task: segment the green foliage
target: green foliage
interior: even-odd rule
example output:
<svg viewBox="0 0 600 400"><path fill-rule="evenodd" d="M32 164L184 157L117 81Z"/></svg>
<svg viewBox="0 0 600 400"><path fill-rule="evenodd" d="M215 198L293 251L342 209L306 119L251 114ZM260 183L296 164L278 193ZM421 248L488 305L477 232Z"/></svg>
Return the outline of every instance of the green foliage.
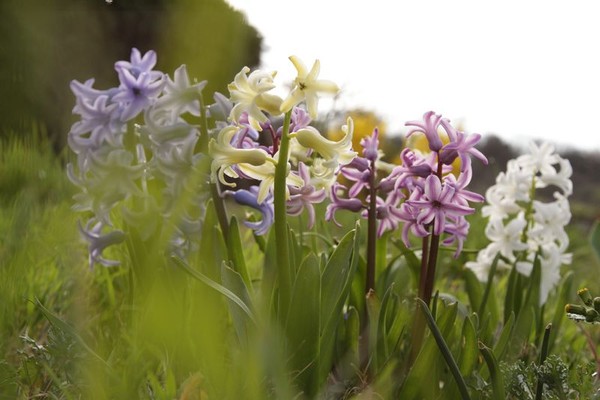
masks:
<svg viewBox="0 0 600 400"><path fill-rule="evenodd" d="M501 271L485 286L463 265L473 254L468 252L456 261L448 254L442 254L436 284L440 290L427 317L420 350L411 364L412 324L422 308L414 302L420 265L418 252L401 244L394 233L377 262L376 290L364 296L364 234L351 215L339 215L346 225L355 227L348 232L332 227L306 232L303 224L292 223L289 232L293 283L286 318L280 321L274 236L259 241L233 217L227 237L223 237L213 205L208 203L199 246L188 265L169 253L158 237L144 240L134 235L111 255L124 261L121 267L89 269L70 206L71 191L60 162L45 143L12 139L2 143L0 181L2 187L0 257L0 345L0 398L54 398L243 399L292 398L342 399L356 398L483 399L497 398L534 399L538 392L542 399L596 398L599 386L594 376L598 335L597 325L580 325L565 319L564 304L573 303L573 288L580 284L578 272L564 274L561 284L544 307L539 307L539 262L528 277ZM362 346L365 314L368 318L369 352L365 361ZM467 251L482 245L480 236L468 241ZM590 306L587 297L576 306L595 309L593 295ZM551 321L552 331L543 329Z"/></svg>

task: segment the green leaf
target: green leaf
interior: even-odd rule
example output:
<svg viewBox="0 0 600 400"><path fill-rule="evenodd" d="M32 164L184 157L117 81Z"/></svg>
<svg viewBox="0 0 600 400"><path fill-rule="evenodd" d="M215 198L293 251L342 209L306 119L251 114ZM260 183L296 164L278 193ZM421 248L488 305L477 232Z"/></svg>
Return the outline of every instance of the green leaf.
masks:
<svg viewBox="0 0 600 400"><path fill-rule="evenodd" d="M416 285L419 280L421 264L420 258L415 255L414 251L405 246L403 242L398 240L395 240L391 242L399 249L401 253L405 258L406 262L412 273L413 277L413 281Z"/></svg>
<svg viewBox="0 0 600 400"><path fill-rule="evenodd" d="M461 337L461 350L458 362L461 375L469 377L477 364L479 353L478 349L477 334L473 323L469 317L464 319Z"/></svg>
<svg viewBox="0 0 600 400"><path fill-rule="evenodd" d="M379 344L378 331L378 323L380 318L381 308L381 302L373 289L366 294L366 303L368 323L369 333L369 354L370 360L366 361L372 370L377 371L378 367L378 354L377 349Z"/></svg>
<svg viewBox="0 0 600 400"><path fill-rule="evenodd" d="M197 261L198 268L200 272L212 280L218 282L221 275L221 263L226 257L226 246L223 239L223 235L217 227L218 223L215 209L212 200L207 202L204 224L203 223Z"/></svg>
<svg viewBox="0 0 600 400"><path fill-rule="evenodd" d="M512 313L516 314L514 307L513 300L516 292L515 288L517 276L516 266L513 266L509 275L508 280L504 303L504 320L506 324L506 322Z"/></svg>
<svg viewBox="0 0 600 400"><path fill-rule="evenodd" d="M537 365L541 366L543 365L549 353L549 340L552 327L552 324L548 324L545 329L540 353L539 364ZM543 395L543 389L544 383L541 377L538 377L538 380L536 389L536 393L535 400L541 400Z"/></svg>
<svg viewBox="0 0 600 400"><path fill-rule="evenodd" d="M354 376L355 372L359 366L359 347L360 325L360 318L357 309L353 307L349 307L347 313L347 318L343 321L345 345L343 349L340 349L343 356L343 361L341 365L343 370L341 375L349 379Z"/></svg>
<svg viewBox="0 0 600 400"><path fill-rule="evenodd" d="M440 361L440 352L437 342L433 336L426 337L422 347L410 371L398 396L401 399L421 399L438 398L440 395L440 389L438 385L423 385L423 377L427 377L427 382L439 382L446 372L444 367L444 363ZM437 329L444 337L448 336L454 325L456 318L458 309L456 303L448 305L441 303L438 312L439 317L436 325ZM420 307L419 302L416 307ZM414 312L419 312L418 309Z"/></svg>
<svg viewBox="0 0 600 400"><path fill-rule="evenodd" d="M286 324L286 335L288 343L288 352L290 356L290 370L297 374L295 380L307 396L312 397L318 389L319 379L318 373L319 369L320 338L321 320L320 314L321 308L321 276L319 266L319 258L310 253L300 265L296 279L294 283Z"/></svg>
<svg viewBox="0 0 600 400"><path fill-rule="evenodd" d="M267 241L264 255L263 272L260 294L263 296L263 303L271 305L270 309L274 312L274 316L277 309L277 286L276 284L277 274L276 235L275 230L271 228Z"/></svg>
<svg viewBox="0 0 600 400"><path fill-rule="evenodd" d="M590 237L590 243L597 257L600 259L600 220L597 220L594 225L591 232Z"/></svg>
<svg viewBox="0 0 600 400"><path fill-rule="evenodd" d="M228 233L227 247L229 259L232 261L235 271L237 271L243 280L247 288L252 288L252 283L249 275L244 257L244 253L237 220L234 215L230 221Z"/></svg>
<svg viewBox="0 0 600 400"><path fill-rule="evenodd" d="M249 317L252 322L256 323L256 320L252 312L246 304L234 293L227 288L211 279L200 272L192 268L182 259L174 255L169 258L174 262L191 276L220 293L230 300L235 304Z"/></svg>
<svg viewBox="0 0 600 400"><path fill-rule="evenodd" d="M347 295L347 290L356 268L356 262L352 259L355 253L355 249L358 245L356 239L358 231L354 230L344 236L333 252L328 261L323 272L322 279L323 290L322 295L322 318L325 326L329 325L329 320L339 318L343 304Z"/></svg>
<svg viewBox="0 0 600 400"><path fill-rule="evenodd" d="M483 295L482 285L472 270L465 268L463 271L463 275L465 282L466 289L469 300L470 305L472 310L476 311L482 303ZM478 314L479 318L483 318L483 315Z"/></svg>
<svg viewBox="0 0 600 400"><path fill-rule="evenodd" d="M426 318L429 327L440 351L454 378L460 392L462 399L470 399L467 387L460 370L443 336L427 306L422 300L417 298L417 301ZM450 318L454 320L456 313L454 311L454 318Z"/></svg>
<svg viewBox="0 0 600 400"><path fill-rule="evenodd" d="M107 369L109 371L111 370L109 364L93 350L77 332L75 328L70 325L62 320L49 310L36 298L35 301L35 305L46 318L50 323L54 327L73 339L89 354L102 363Z"/></svg>
<svg viewBox="0 0 600 400"><path fill-rule="evenodd" d="M344 236L330 257L322 274L321 281L322 288L321 297L321 360L319 375L321 378L329 374L335 342L335 332L343 317L343 307L349 295L358 264L359 252L358 253L360 233L358 223L355 229Z"/></svg>
<svg viewBox="0 0 600 400"><path fill-rule="evenodd" d="M495 274L500 257L500 253L498 253L493 260L490 269L486 286L483 295L481 302L478 309L478 315L483 315L490 294L494 279Z"/></svg>
<svg viewBox="0 0 600 400"><path fill-rule="evenodd" d="M502 360L504 356L508 344L512 336L512 332L515 321L515 315L512 311L508 320L504 325L499 338L494 347L494 355L497 360Z"/></svg>
<svg viewBox="0 0 600 400"><path fill-rule="evenodd" d="M394 287L393 284L386 290L382 299L377 324L377 335L375 336L377 349L377 358L380 363L382 363L389 358L390 354L389 345L390 341L387 336L389 328L392 326L394 319L398 314L394 294Z"/></svg>
<svg viewBox="0 0 600 400"><path fill-rule="evenodd" d="M479 348L488 367L489 372L492 383L493 394L493 398L497 400L504 400L506 399L504 386L504 382L502 374L493 352L481 342L479 342Z"/></svg>
<svg viewBox="0 0 600 400"><path fill-rule="evenodd" d="M565 305L568 304L570 298L573 292L573 285L574 275L573 271L569 271L563 278L560 287L560 291L556 303L554 314L552 321L552 326L553 328L550 334L549 343L549 351L552 351L558 334L565 316Z"/></svg>
<svg viewBox="0 0 600 400"><path fill-rule="evenodd" d="M223 263L221 272L223 285L228 288L245 304L251 308L252 303L249 295L248 290L242 277L239 273L226 265L226 263ZM248 345L248 317L244 311L234 302L228 298L228 303L232 321L240 342L243 345Z"/></svg>

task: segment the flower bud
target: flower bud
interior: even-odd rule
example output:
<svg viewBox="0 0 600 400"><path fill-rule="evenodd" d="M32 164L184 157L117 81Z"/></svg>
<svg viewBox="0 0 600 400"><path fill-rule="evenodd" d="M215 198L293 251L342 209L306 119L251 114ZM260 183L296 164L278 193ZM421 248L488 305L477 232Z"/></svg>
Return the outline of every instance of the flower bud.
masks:
<svg viewBox="0 0 600 400"><path fill-rule="evenodd" d="M586 316L587 311L585 307L580 305L572 304L567 304L565 307L565 312L568 314L573 314L577 315Z"/></svg>
<svg viewBox="0 0 600 400"><path fill-rule="evenodd" d="M577 293L580 298L583 302L585 304L588 306L592 306L593 302L593 300L588 288L581 288Z"/></svg>
<svg viewBox="0 0 600 400"><path fill-rule="evenodd" d="M586 313L586 322L594 322L598 321L599 317L600 317L600 313L594 309L588 309Z"/></svg>
<svg viewBox="0 0 600 400"><path fill-rule="evenodd" d="M600 313L600 297L595 297L593 301L593 303L594 309Z"/></svg>

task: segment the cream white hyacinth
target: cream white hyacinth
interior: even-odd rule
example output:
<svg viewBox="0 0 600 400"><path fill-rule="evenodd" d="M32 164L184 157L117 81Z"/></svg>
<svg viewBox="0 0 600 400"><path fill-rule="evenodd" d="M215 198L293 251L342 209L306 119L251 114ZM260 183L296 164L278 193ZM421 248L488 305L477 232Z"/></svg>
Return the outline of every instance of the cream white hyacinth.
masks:
<svg viewBox="0 0 600 400"><path fill-rule="evenodd" d="M466 267L471 269L481 281L486 281L493 260L498 252L510 263L500 262L497 267L507 269L514 267L520 273L529 277L533 268L533 262L537 255L541 263L540 305L545 303L551 290L555 287L560 279L560 266L571 262L571 254L567 253L569 239L564 229L571 219L568 196L572 194L571 167L569 161L560 157L550 143L530 143L529 152L508 162L507 171L499 174L494 185L487 190L486 197L487 204L482 209L482 214L490 219L485 231L491 243L479 253L475 261L467 262ZM554 201L543 202L535 198L537 189L552 187L556 189L553 195Z"/></svg>

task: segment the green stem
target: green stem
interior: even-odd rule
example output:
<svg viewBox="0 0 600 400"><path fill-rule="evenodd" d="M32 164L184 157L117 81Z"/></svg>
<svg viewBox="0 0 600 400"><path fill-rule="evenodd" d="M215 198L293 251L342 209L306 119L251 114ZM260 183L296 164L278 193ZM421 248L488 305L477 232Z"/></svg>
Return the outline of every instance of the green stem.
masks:
<svg viewBox="0 0 600 400"><path fill-rule="evenodd" d="M211 198L212 198L216 213L222 233L224 239L227 244L229 235L229 227L228 220L224 204L218 189L218 183L210 183ZM201 152L208 155L208 145L209 141L208 132L209 132L208 125L208 121L202 95L199 95L200 109L201 114L200 117L200 133L198 142Z"/></svg>
<svg viewBox="0 0 600 400"><path fill-rule="evenodd" d="M286 180L288 172L289 141L290 143L289 131L291 116L291 110L285 114L282 132L279 147L279 156L275 170L274 185L274 221L277 267L279 286L280 306L279 313L283 320L286 314L291 294L291 276L288 243L288 232L286 206L286 197L287 187Z"/></svg>

